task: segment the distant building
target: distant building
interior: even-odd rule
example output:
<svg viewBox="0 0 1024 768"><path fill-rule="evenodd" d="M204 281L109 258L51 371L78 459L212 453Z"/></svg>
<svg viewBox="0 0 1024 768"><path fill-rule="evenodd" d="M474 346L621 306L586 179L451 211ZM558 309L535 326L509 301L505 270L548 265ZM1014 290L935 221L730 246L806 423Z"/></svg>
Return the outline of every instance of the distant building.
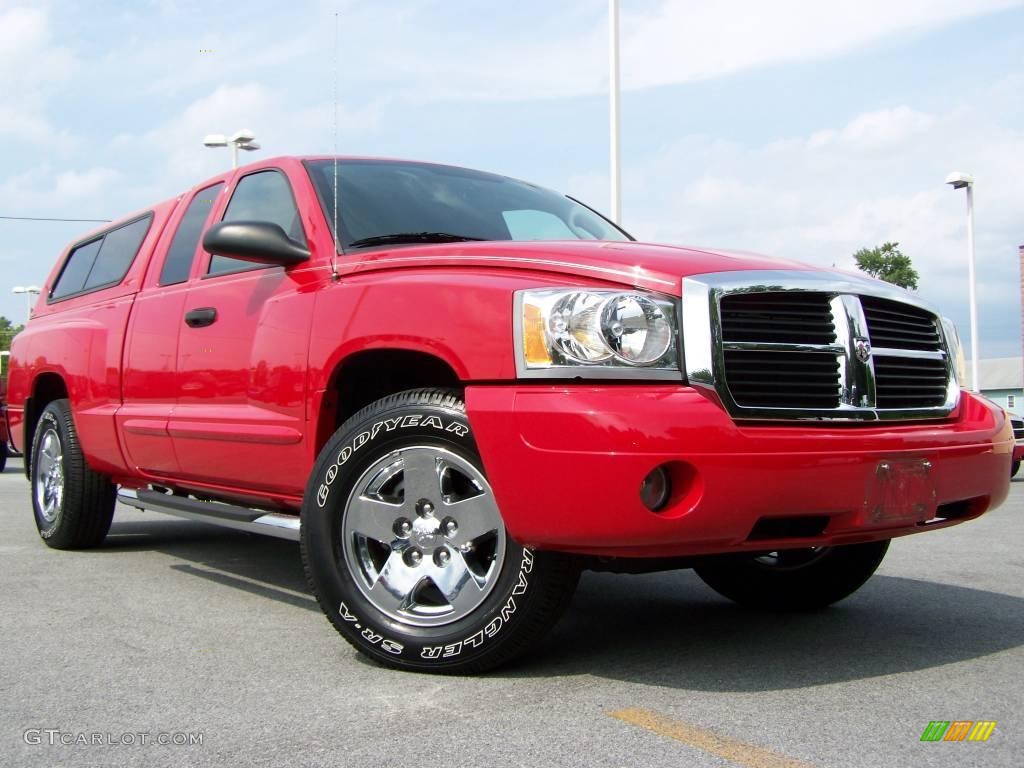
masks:
<svg viewBox="0 0 1024 768"><path fill-rule="evenodd" d="M1024 416L1024 359L1020 357L1007 357L978 360L980 388L981 393L1009 411ZM966 386L970 389L970 369L968 365Z"/></svg>

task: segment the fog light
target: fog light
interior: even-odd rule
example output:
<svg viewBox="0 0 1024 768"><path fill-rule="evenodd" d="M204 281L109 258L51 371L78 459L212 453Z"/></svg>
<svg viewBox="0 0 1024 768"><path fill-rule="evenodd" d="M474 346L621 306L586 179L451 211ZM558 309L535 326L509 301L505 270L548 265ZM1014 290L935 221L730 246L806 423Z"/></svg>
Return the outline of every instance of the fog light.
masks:
<svg viewBox="0 0 1024 768"><path fill-rule="evenodd" d="M655 512L663 508L669 500L671 492L671 482L668 474L663 466L659 466L650 472L641 483L640 494L641 501L650 511Z"/></svg>

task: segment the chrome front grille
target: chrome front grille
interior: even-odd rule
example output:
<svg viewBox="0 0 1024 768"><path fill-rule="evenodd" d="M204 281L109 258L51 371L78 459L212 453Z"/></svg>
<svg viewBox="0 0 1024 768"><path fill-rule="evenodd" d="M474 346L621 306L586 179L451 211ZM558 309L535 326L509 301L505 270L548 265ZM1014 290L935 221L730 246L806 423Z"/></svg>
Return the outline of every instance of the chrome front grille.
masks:
<svg viewBox="0 0 1024 768"><path fill-rule="evenodd" d="M867 322L868 330L873 346L879 348L894 348L930 351L941 351L942 345L939 334L937 318L929 312L909 304L865 296L860 299Z"/></svg>
<svg viewBox="0 0 1024 768"><path fill-rule="evenodd" d="M835 340L835 329L828 294L811 292L795 293L780 294L752 293L740 293L723 296L721 302L722 336L725 340L736 342L773 342L811 344L832 344Z"/></svg>
<svg viewBox="0 0 1024 768"><path fill-rule="evenodd" d="M940 407L946 403L948 383L948 374L944 360L878 356L874 361L877 408L921 408Z"/></svg>
<svg viewBox="0 0 1024 768"><path fill-rule="evenodd" d="M955 407L959 393L948 357L939 318L913 297L874 281L827 272L722 272L683 280L683 330L687 376L692 385L711 389L736 418L779 419L905 419L942 417Z"/></svg>

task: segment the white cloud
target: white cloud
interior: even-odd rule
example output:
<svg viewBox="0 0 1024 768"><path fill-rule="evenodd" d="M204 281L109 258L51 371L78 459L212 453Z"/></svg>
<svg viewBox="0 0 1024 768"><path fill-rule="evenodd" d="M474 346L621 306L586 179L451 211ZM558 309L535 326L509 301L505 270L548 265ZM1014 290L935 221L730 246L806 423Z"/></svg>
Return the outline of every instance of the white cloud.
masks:
<svg viewBox="0 0 1024 768"><path fill-rule="evenodd" d="M52 42L48 11L37 8L11 8L0 12L0 137L40 145L62 139L65 147L72 140L66 131L56 131L45 116L46 101L54 86L64 81L72 71L74 62L70 52Z"/></svg>
<svg viewBox="0 0 1024 768"><path fill-rule="evenodd" d="M833 58L896 35L908 35L963 19L1020 5L1022 0L899 0L831 0L822 3L811 0L715 0L663 0L638 8L623 4L621 24L622 87L627 90L706 80L779 63ZM421 95L486 99L528 99L596 93L607 88L607 23L602 4L588 5L585 15L576 2L551 8L547 24L500 35L480 34L480 28L445 30L446 44L425 50L422 29L427 19L416 15L394 22L368 15L359 20L370 28L387 24L389 45L383 49L367 51L365 60L374 74L402 72L405 86Z"/></svg>
<svg viewBox="0 0 1024 768"><path fill-rule="evenodd" d="M623 78L625 87L645 87L706 79L777 63L837 56L895 34L907 34L967 17L1019 5L1019 0L910 0L830 0L824 3L805 0L715 0L663 0L653 12L623 15Z"/></svg>
<svg viewBox="0 0 1024 768"><path fill-rule="evenodd" d="M972 172L978 180L976 192L979 291L983 316L998 326L1004 352L1014 354L1020 321L1017 246L1022 238L1020 201L1024 199L1024 128L1008 128L991 116L1006 84L997 82L990 91L976 94L974 103L943 114L927 115L906 106L863 114L840 126L826 127L806 137L749 147L699 136L688 137L626 169L625 226L644 239L755 251L826 266L854 269L853 251L896 240L921 273L921 293L966 324L965 298L966 266L964 195L943 185L945 174L957 167Z"/></svg>

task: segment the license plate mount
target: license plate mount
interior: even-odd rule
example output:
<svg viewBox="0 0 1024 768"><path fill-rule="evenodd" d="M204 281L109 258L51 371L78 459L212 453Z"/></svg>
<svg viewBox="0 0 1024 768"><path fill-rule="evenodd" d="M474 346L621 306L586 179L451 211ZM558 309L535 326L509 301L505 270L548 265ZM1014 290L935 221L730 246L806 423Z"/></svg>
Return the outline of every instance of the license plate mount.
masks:
<svg viewBox="0 0 1024 768"><path fill-rule="evenodd" d="M935 487L932 475L932 463L926 459L884 459L877 463L866 494L863 512L863 522L870 526L884 526L919 523L934 518L937 505Z"/></svg>

